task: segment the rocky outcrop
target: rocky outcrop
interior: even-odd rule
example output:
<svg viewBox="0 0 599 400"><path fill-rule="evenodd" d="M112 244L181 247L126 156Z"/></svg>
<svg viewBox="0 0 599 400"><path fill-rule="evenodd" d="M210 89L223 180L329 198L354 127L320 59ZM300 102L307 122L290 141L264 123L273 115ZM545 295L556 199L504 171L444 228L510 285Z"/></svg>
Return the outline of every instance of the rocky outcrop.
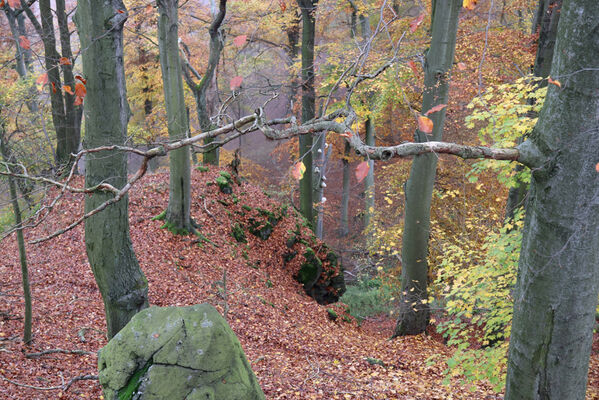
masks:
<svg viewBox="0 0 599 400"><path fill-rule="evenodd" d="M211 305L201 304L187 307L152 307L139 312L99 353L99 380L104 390L104 398L108 400L118 399L159 400L257 400L265 397L234 333L219 313Z"/></svg>

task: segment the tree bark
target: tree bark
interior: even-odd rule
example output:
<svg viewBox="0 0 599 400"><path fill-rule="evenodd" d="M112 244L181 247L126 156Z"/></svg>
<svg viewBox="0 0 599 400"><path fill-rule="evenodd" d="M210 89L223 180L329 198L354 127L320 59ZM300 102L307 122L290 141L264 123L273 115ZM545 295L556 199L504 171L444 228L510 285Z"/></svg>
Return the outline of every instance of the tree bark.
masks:
<svg viewBox="0 0 599 400"><path fill-rule="evenodd" d="M348 216L348 212L350 192L350 174L349 159L350 151L351 147L347 141L345 141L344 155L342 160L343 166L343 182L342 191L341 214L341 219L340 236L344 237L348 235L349 231Z"/></svg>
<svg viewBox="0 0 599 400"><path fill-rule="evenodd" d="M178 46L178 0L158 0L158 8L160 16L158 22L160 60L162 73L168 124L169 139L174 141L186 138L188 125L186 108L184 98L181 65ZM190 152L188 148L180 148L169 153L170 180L169 185L169 200L165 218L167 227L174 233L185 234L194 231L190 214L191 200L190 177L191 173L190 158Z"/></svg>
<svg viewBox="0 0 599 400"><path fill-rule="evenodd" d="M514 315L510 344L505 400L528 399L584 399L599 286L599 213L597 197L599 178L596 168L599 145L599 73L594 69L599 63L599 43L598 39L599 2L592 0L564 0L561 12L551 76L560 80L562 88L551 84L537 124L530 138L524 145L537 149L544 157L544 165L533 170L515 295Z"/></svg>
<svg viewBox="0 0 599 400"><path fill-rule="evenodd" d="M562 0L540 0L533 28L533 34L538 30L539 35L538 44L533 73L536 76L545 78L549 76L554 52L556 38ZM524 206L524 201L528 193L528 184L521 182L517 182L516 186L510 188L507 202L505 220L508 221L513 219L515 211ZM524 167L518 163L514 169L516 174L521 172ZM540 82L541 87L547 85L547 81L544 80Z"/></svg>
<svg viewBox="0 0 599 400"><path fill-rule="evenodd" d="M301 46L302 64L302 123L314 119L315 113L314 65L315 18L315 13L318 0L297 0L302 14L302 42ZM314 222L313 203L313 157L312 153L313 143L312 135L302 135L299 139L299 155L300 159L304 164L306 170L300 182L300 209L302 214L313 226Z"/></svg>
<svg viewBox="0 0 599 400"><path fill-rule="evenodd" d="M430 208L437 164L437 154L427 154L414 157L406 189L406 198L404 232L402 247L402 285L399 317L394 336L424 333L429 321L429 308L427 304L428 265L427 261L430 224ZM450 0L436 3L432 23L432 39L430 48L426 56L424 89L422 113L439 104L447 104L449 84L449 73L453 63L459 12L463 2L459 0ZM445 115L445 108L430 115L434 128L431 136L416 130L415 142L437 141L441 140Z"/></svg>
<svg viewBox="0 0 599 400"><path fill-rule="evenodd" d="M92 0L79 0L75 20L81 40L83 72L87 79L87 95L85 99L85 146L89 149L107 145L122 145L125 139L130 112L127 101L123 60L123 27L128 15L124 4L119 0L100 2ZM88 258L104 302L108 337L112 337L139 311L148 305L147 282L135 256L129 234L128 209L128 198L126 194L121 200L89 218L85 222L85 239ZM127 182L126 153L118 151L102 151L87 154L85 183L87 188L105 182L121 189ZM85 198L85 212L89 212L112 197L111 193L95 192Z"/></svg>

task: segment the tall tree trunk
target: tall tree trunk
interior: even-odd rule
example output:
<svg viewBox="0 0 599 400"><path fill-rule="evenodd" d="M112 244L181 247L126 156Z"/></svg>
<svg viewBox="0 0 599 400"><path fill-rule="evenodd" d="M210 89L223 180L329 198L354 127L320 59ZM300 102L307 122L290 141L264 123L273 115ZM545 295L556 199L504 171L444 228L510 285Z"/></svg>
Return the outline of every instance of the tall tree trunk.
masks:
<svg viewBox="0 0 599 400"><path fill-rule="evenodd" d="M314 65L315 18L315 13L318 0L297 0L302 14L302 43L301 47L302 61L302 123L314 119L315 113ZM299 141L299 156L306 168L306 170L300 182L300 209L302 214L313 226L314 222L313 213L313 157L312 153L313 143L313 138L310 134L300 136Z"/></svg>
<svg viewBox="0 0 599 400"><path fill-rule="evenodd" d="M87 149L107 145L122 145L125 139L130 112L127 101L123 55L123 27L128 15L122 0L109 0L102 2L91 0L79 0L75 20L81 40L83 72L87 79L87 95L85 99L85 144ZM89 218L85 221L85 239L88 258L104 302L108 337L112 337L139 311L148 305L147 282L134 253L129 233L128 210L128 197L124 196L121 200ZM125 152L103 151L88 154L86 158L86 186L90 187L105 182L121 189L127 182L127 157ZM85 200L85 211L89 212L114 196L104 192L94 192Z"/></svg>
<svg viewBox="0 0 599 400"><path fill-rule="evenodd" d="M540 0L533 28L533 33L538 31L539 35L538 44L533 73L536 76L545 78L549 76L552 62L557 34L557 30L562 2L562 0ZM508 221L513 219L515 211L519 208L523 207L528 191L528 184L523 182L518 182L515 187L510 188L507 202L505 220ZM524 168L520 163L514 167L515 173L521 172ZM539 84L543 86L548 83L544 80Z"/></svg>
<svg viewBox="0 0 599 400"><path fill-rule="evenodd" d="M186 58L184 58L183 70L185 79L188 86L193 92L196 104L198 118L201 130L205 132L215 128L210 119L210 111L208 106L207 97L208 90L212 87L216 69L218 65L223 47L223 38L221 30L221 26L226 15L226 10L227 0L220 0L217 9L213 1L213 19L211 24L208 29L210 37L208 65L203 77L191 66ZM205 151L203 153L203 162L206 164L219 165L219 146L209 146L216 138L208 138L204 140ZM192 74L201 81L197 84L193 81Z"/></svg>
<svg viewBox="0 0 599 400"><path fill-rule="evenodd" d="M62 57L70 62L61 63L61 67L63 75L63 82L74 90L75 86L75 81L73 71L73 65L74 61L70 41L70 33L68 25L68 18L66 12L65 0L56 0L56 13L59 31L60 44ZM63 90L63 95L65 107L65 130L66 142L64 152L70 155L78 152L80 141L80 131L81 121L80 114L83 108L74 106L75 96Z"/></svg>
<svg viewBox="0 0 599 400"><path fill-rule="evenodd" d="M374 160L368 160L369 170L364 182L365 194L365 203L364 224L365 228L368 228L371 222L375 209L375 192L374 169ZM368 116L365 122L365 128L366 134L365 141L366 145L375 147L375 133L374 120L372 116Z"/></svg>
<svg viewBox="0 0 599 400"><path fill-rule="evenodd" d="M344 155L342 160L343 168L342 198L341 205L341 217L340 236L344 237L348 235L349 231L348 217L348 213L350 190L350 169L349 162L350 148L349 142L345 141Z"/></svg>
<svg viewBox="0 0 599 400"><path fill-rule="evenodd" d="M23 340L26 344L32 341L32 303L27 260L25 243L23 233L21 210L18 201L15 180L12 176L7 176L8 180L12 206L15 218L16 230L16 234L19 252L22 277L23 290L25 307L24 317ZM4 121L0 121L0 152L3 159L7 162L12 162L5 134ZM13 173L12 168L6 167Z"/></svg>
<svg viewBox="0 0 599 400"><path fill-rule="evenodd" d="M437 164L437 154L426 154L414 157L406 189L405 221L402 248L402 298L400 304L400 313L394 336L423 333L426 328L429 320L429 308L427 304L428 265L427 261L430 224L430 208ZM426 56L424 88L422 114L436 105L447 103L449 84L449 74L453 63L459 12L462 5L461 0L436 1L432 24L432 39L430 48ZM417 130L415 136L416 142L441 141L445 114L445 109L429 115L435 126L431 136Z"/></svg>
<svg viewBox="0 0 599 400"><path fill-rule="evenodd" d="M81 120L74 104L74 96L64 93L60 75L60 67L62 69L65 80L65 84L74 89L74 81L72 71L72 65L60 64L60 55L56 49L56 40L50 0L39 0L41 26L25 1L20 2L22 6L42 40L44 47L45 65L48 76L53 125L56 133L56 161L59 167L67 168L72 161L70 154L78 151L80 137L80 127ZM64 0L59 0L56 4L57 8L56 13L58 18L62 51L65 58L72 62L72 52L70 46L70 38Z"/></svg>
<svg viewBox="0 0 599 400"><path fill-rule="evenodd" d="M168 124L169 137L171 141L181 140L187 137L188 122L184 98L181 66L178 47L178 0L158 0L158 8L160 16L158 22L160 60L162 73ZM166 224L171 232L184 234L194 231L190 215L191 196L190 181L190 152L187 146L173 151L169 155L170 176L169 191L169 201L166 213Z"/></svg>
<svg viewBox="0 0 599 400"><path fill-rule="evenodd" d="M531 399L558 399L581 400L585 398L588 367L599 287L599 215L597 196L599 176L596 170L599 151L599 74L594 68L599 65L599 43L598 39L599 3L595 0L564 0L561 12L551 76L561 81L561 89L551 84L536 127L522 147L536 153L543 163L532 171L530 198L527 206L517 285L515 291L514 313L507 373L506 400Z"/></svg>

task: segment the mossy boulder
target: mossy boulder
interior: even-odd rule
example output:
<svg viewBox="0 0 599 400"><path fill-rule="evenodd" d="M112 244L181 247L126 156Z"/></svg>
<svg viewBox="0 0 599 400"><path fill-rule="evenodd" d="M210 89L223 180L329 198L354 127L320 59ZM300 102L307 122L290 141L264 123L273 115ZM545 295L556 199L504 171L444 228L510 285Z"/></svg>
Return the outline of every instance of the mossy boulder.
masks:
<svg viewBox="0 0 599 400"><path fill-rule="evenodd" d="M194 400L199 399L222 400L257 400L265 397L234 333L219 313L211 305L201 304L187 307L151 307L137 314L98 354L99 381L103 388L105 400L137 399L142 400Z"/></svg>

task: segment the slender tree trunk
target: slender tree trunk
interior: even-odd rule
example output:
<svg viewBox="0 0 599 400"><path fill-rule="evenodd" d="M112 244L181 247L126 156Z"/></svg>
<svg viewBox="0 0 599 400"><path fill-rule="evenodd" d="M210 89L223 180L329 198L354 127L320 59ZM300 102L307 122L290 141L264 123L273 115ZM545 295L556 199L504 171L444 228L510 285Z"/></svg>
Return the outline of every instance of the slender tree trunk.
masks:
<svg viewBox="0 0 599 400"><path fill-rule="evenodd" d="M517 285L515 291L514 313L510 345L505 399L582 400L585 394L599 284L599 210L597 198L599 175L596 170L599 150L599 74L595 69L599 64L599 46L597 26L599 19L599 3L595 0L564 0L561 12L551 76L560 80L562 87L550 86L538 123L530 137L523 145L536 153L545 162L532 172L530 199L527 206Z"/></svg>
<svg viewBox="0 0 599 400"><path fill-rule="evenodd" d="M198 118L201 130L205 132L215 128L210 119L210 111L208 106L207 97L208 90L212 87L216 69L218 65L223 47L223 38L221 30L221 26L226 15L226 10L227 0L220 0L217 9L213 1L213 20L208 30L210 35L208 65L204 75L202 76L192 67L186 59L183 68L184 76L188 87L192 90L196 103ZM215 146L211 148L210 144L216 140L215 138L208 138L204 140L205 151L203 153L203 162L206 164L219 165L219 146ZM201 81L197 84L193 81L192 74Z"/></svg>
<svg viewBox="0 0 599 400"><path fill-rule="evenodd" d="M429 323L429 308L427 304L428 265L427 261L430 224L430 208L437 164L437 154L427 154L414 157L406 189L405 221L402 248L402 298L400 304L400 313L394 336L423 333ZM430 48L426 56L425 76L422 113L439 104L447 104L450 70L453 64L459 13L462 4L460 0L436 1L432 24L432 39ZM418 143L432 140L441 141L445 114L445 109L429 115L434 124L432 137L418 130L415 138Z"/></svg>
<svg viewBox="0 0 599 400"><path fill-rule="evenodd" d="M368 160L369 170L364 182L365 186L365 202L364 225L366 229L370 225L375 209L375 192L374 169L374 160ZM365 121L365 129L366 133L365 144L371 146L375 146L375 130L373 117L369 116Z"/></svg>
<svg viewBox="0 0 599 400"><path fill-rule="evenodd" d="M64 84L69 86L74 92L75 82L73 71L73 58L70 40L70 32L68 26L68 18L66 12L65 0L56 0L56 13L59 31L60 44L62 57L71 63L61 63ZM75 96L65 91L62 92L65 108L65 132L66 140L64 152L69 155L70 161L70 154L78 153L80 141L80 132L81 120L77 114L81 111L81 107L74 106Z"/></svg>
<svg viewBox="0 0 599 400"><path fill-rule="evenodd" d="M302 123L314 119L315 113L314 65L315 18L315 13L318 0L298 0L298 4L300 8L302 16L302 43L301 47L302 61ZM300 209L303 216L312 224L314 224L313 203L313 157L312 153L313 143L313 139L311 135L302 135L299 139L299 155L307 170L300 181Z"/></svg>
<svg viewBox="0 0 599 400"><path fill-rule="evenodd" d="M27 260L25 243L23 233L21 209L18 202L15 178L8 176L9 188L13 210L15 218L15 223L17 228L16 233L20 259L25 307L24 320L23 340L26 344L32 341L32 303ZM0 121L0 152L3 158L7 162L11 162L10 152L7 145L6 140L3 121Z"/></svg>
<svg viewBox="0 0 599 400"><path fill-rule="evenodd" d="M538 44L533 73L536 76L545 78L549 76L552 62L557 34L557 30L562 2L562 0L540 0L532 33L539 32ZM517 182L516 186L510 188L507 202L505 220L508 221L513 219L515 211L524 206L524 201L528 193L528 184L523 182ZM522 171L524 167L518 163L514 169L516 174ZM541 81L540 85L545 86L547 81Z"/></svg>
<svg viewBox="0 0 599 400"><path fill-rule="evenodd" d="M87 149L107 145L122 145L125 139L130 112L126 96L125 75L123 61L123 26L129 14L121 0L109 0L102 2L91 0L79 0L75 19L78 29L82 50L83 72L87 79L87 95L85 99L85 144ZM121 200L86 220L85 225L85 239L88 258L104 302L108 337L112 337L139 311L148 305L147 282L134 253L129 233L128 210L128 197L124 196ZM90 187L105 182L121 189L127 182L126 153L110 151L87 154L86 160L86 186ZM112 194L101 192L95 192L85 198L85 211L89 212L111 198Z"/></svg>
<svg viewBox="0 0 599 400"><path fill-rule="evenodd" d="M345 145L344 154L342 162L343 166L343 183L342 190L341 213L341 219L340 236L344 237L348 235L349 231L348 217L348 213L350 190L350 176L349 157L351 148L348 142L345 140Z"/></svg>
<svg viewBox="0 0 599 400"><path fill-rule="evenodd" d="M178 47L178 0L158 0L158 8L160 16L158 23L160 60L162 73L168 123L169 139L173 142L187 137L187 115L184 98L181 66ZM190 214L191 197L190 180L190 153L187 146L173 151L169 155L170 172L169 201L166 213L166 223L171 232L185 234L193 231Z"/></svg>

